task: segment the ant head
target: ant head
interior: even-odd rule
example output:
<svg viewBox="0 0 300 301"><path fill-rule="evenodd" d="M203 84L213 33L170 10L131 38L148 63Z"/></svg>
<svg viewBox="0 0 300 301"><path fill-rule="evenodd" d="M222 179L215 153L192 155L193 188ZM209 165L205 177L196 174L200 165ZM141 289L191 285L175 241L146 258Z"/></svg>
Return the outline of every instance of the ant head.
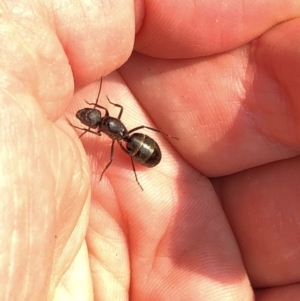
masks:
<svg viewBox="0 0 300 301"><path fill-rule="evenodd" d="M86 108L79 110L76 114L76 116L80 121L83 124L91 128L96 128L98 127L100 122L101 122L101 113L99 110L95 109L87 108Z"/></svg>

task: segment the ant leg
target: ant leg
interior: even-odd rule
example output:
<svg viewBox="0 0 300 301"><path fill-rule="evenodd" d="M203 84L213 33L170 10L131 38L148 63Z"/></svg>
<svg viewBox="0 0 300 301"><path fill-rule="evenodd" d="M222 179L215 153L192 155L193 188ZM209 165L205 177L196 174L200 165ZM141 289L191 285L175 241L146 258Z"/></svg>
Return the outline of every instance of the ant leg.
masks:
<svg viewBox="0 0 300 301"><path fill-rule="evenodd" d="M137 127L128 131L128 135L129 134L135 131L142 129L145 129L143 128L147 129L160 133L165 136L171 138L178 140L179 140L178 138L170 135L162 131L161 130L146 126L142 125L142 126Z"/></svg>
<svg viewBox="0 0 300 301"><path fill-rule="evenodd" d="M74 128L79 129L85 131L78 137L80 138L85 134L88 132L92 133L96 135L101 136L101 132L96 132L89 129L91 128L81 128L72 124L71 122L67 122Z"/></svg>
<svg viewBox="0 0 300 301"><path fill-rule="evenodd" d="M106 166L101 174L99 182L100 181L101 181L103 175L106 170L108 169L112 162L114 157L114 146L115 140L113 140L111 145L111 149L110 160Z"/></svg>
<svg viewBox="0 0 300 301"><path fill-rule="evenodd" d="M124 147L120 141L118 141L119 144L122 150L129 155L131 159L132 167L135 177L136 181L142 190L143 192L143 188L138 180L134 163L132 156L129 154L128 150Z"/></svg>
<svg viewBox="0 0 300 301"><path fill-rule="evenodd" d="M104 110L105 110L105 116L109 116L109 114L108 110L104 107L100 105L99 105L96 103L91 103L85 100L85 102L89 105L93 105L94 107L95 109L95 107L100 108Z"/></svg>
<svg viewBox="0 0 300 301"><path fill-rule="evenodd" d="M111 102L109 98L107 97L109 96L106 96L110 104L114 104L113 105L120 108L120 111L117 119L121 120L119 119L121 118L123 111L123 107L121 105L113 103L114 102Z"/></svg>
<svg viewBox="0 0 300 301"><path fill-rule="evenodd" d="M95 103L97 106L100 95L102 86L102 76L100 79L100 85L98 93L96 100L96 103Z"/></svg>
<svg viewBox="0 0 300 301"><path fill-rule="evenodd" d="M135 177L136 181L140 187L143 192L143 188L138 180L138 179L135 168L134 162L132 156L130 156L132 165L132 167Z"/></svg>
<svg viewBox="0 0 300 301"><path fill-rule="evenodd" d="M76 127L77 128L85 131L83 133L79 135L78 139L81 139L82 136L86 134L89 130L90 129L83 129Z"/></svg>

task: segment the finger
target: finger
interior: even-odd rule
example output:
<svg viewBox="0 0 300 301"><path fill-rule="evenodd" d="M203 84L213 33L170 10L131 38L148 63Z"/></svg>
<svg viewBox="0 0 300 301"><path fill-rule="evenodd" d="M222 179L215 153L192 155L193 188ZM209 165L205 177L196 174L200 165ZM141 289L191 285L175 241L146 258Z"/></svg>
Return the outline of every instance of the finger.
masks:
<svg viewBox="0 0 300 301"><path fill-rule="evenodd" d="M291 284L293 285L288 285L280 287L271 288L259 290L256 292L256 296L255 300L260 301L284 301L295 300L299 298L300 292L300 285L298 284Z"/></svg>
<svg viewBox="0 0 300 301"><path fill-rule="evenodd" d="M89 182L88 163L83 154L83 149L74 144L74 138L67 134L71 130L58 121L57 125L65 131L59 129L46 119L57 120L65 110L73 93L73 73L77 82L83 82L83 73L88 80L101 76L98 65L86 65L79 71L80 64L76 64L76 60L91 58L91 45L87 48L79 46L82 33L75 39L77 33L75 20L82 20L84 15L95 24L99 11L90 9L90 3L78 3L78 7L67 7L66 3L60 3L60 11L53 5L49 11L42 3L13 3L14 7L1 5L3 17L0 24L1 38L0 46L1 78L0 82L1 118L3 125L0 132L2 142L0 165L3 172L1 181L2 189L4 193L2 205L6 213L1 221L3 232L1 237L4 242L2 251L3 263L1 270L1 279L7 279L2 284L1 292L4 300L8 295L15 300L40 300L41 295L51 298L54 289L61 276L71 264L82 244L87 226L88 214ZM122 61L126 55L125 49L131 42L120 45L121 52L116 54L114 60L107 60L109 66L105 66L102 70L111 70L118 65L116 57L120 55ZM73 48L75 44L82 52L76 56ZM54 32L55 24L59 24L58 37ZM64 50L72 57L70 65ZM90 33L87 29L90 23L85 23L85 33ZM72 45L72 49L67 49L73 41L78 42ZM15 290L15 283L18 283L18 291ZM116 25L110 15L111 24ZM121 22L124 29L126 22ZM98 27L97 35L102 27ZM127 14L130 9L122 12ZM72 23L62 23L67 20Z"/></svg>
<svg viewBox="0 0 300 301"><path fill-rule="evenodd" d="M19 89L31 94L38 99L49 119L56 120L66 109L70 102L73 92L73 81L79 86L100 78L103 73L108 73L115 69L126 60L132 49L134 33L133 5L125 1L116 1L114 5L104 6L101 2L92 0L80 2L61 2L59 7L52 2L47 2L47 7L39 2L31 5L15 4L14 10L8 10L6 6L2 8L5 18L0 26L3 38L0 43L1 49L1 66L2 78L6 73L5 81L1 81L2 88L12 87L13 90ZM26 10L26 19L22 13Z"/></svg>
<svg viewBox="0 0 300 301"><path fill-rule="evenodd" d="M2 209L5 213L1 218L1 252L3 261L0 270L1 278L6 280L1 282L1 299L5 299L8 294L14 300L23 300L29 297L33 300L39 300L41 294L50 298L57 282L65 271L66 267L71 264L84 238L87 221L87 213L88 207L84 208L84 203L88 194L88 187L80 184L88 182L89 178L87 171L82 168L80 158L83 154L83 150L79 151L69 136L45 120L44 116L30 98L18 95L12 96L15 91L5 92L1 90L1 119L5 126L0 129L1 142L0 168L3 172L1 175ZM79 190L74 188L75 183L82 188ZM14 289L17 280L19 289ZM65 246L70 239L71 245ZM78 201L74 203L74 195ZM51 277L53 281L49 287Z"/></svg>
<svg viewBox="0 0 300 301"><path fill-rule="evenodd" d="M300 158L296 158L269 164L220 179L216 184L222 204L239 244L242 254L244 263L253 286L257 288L281 286L300 282L298 269L300 258L300 254L298 246L300 232L298 222L300 210L299 201L299 187L298 180L299 176Z"/></svg>
<svg viewBox="0 0 300 301"><path fill-rule="evenodd" d="M132 50L135 31L134 10L133 1L122 0L106 2L107 1L85 0L78 2L74 2L64 1L58 6L53 3L48 4L50 11L54 11L52 18L52 24L55 25L55 29L59 39L69 60L76 83L80 86L100 78L103 74L107 74L118 68L122 64L126 61Z"/></svg>
<svg viewBox="0 0 300 301"><path fill-rule="evenodd" d="M76 255L73 262L61 278L60 282L57 286L52 301L59 301L68 299L79 300L83 300L90 301L95 300L94 297L92 284L90 272L90 266L88 252L84 242L80 249ZM72 297L70 297L70 292L72 292Z"/></svg>
<svg viewBox="0 0 300 301"><path fill-rule="evenodd" d="M138 30L135 43L135 50L139 52L153 57L166 58L189 58L209 55L226 51L236 48L259 36L263 32L270 28L275 24L295 18L295 12L299 11L299 2L292 0L289 1L289 6L285 0L275 1L245 1L241 2L237 0L226 1L226 5L221 1L177 1L175 6L172 1L163 1L150 0L152 1L137 2L136 7L137 15L139 16L137 26Z"/></svg>
<svg viewBox="0 0 300 301"><path fill-rule="evenodd" d="M297 104L300 94L297 83L300 63L299 57L296 53L299 46L299 40L296 31L299 21L295 20L285 25L280 25L264 35L258 41L231 52L207 59L179 60L159 60L134 53L130 59L120 70L122 76L136 97L158 127L163 127L166 131L179 138L178 143L171 142L186 160L205 175L212 176L224 175L269 162L292 157L298 154L299 136L299 109ZM288 28L292 34L287 34ZM291 81L289 74L293 74ZM286 63L283 68L282 61ZM282 66L279 68L271 66Z"/></svg>
<svg viewBox="0 0 300 301"><path fill-rule="evenodd" d="M272 30L262 36L258 41L260 45L255 53L254 58L260 70L253 82L253 88L254 92L264 91L265 97L256 100L253 96L247 104L250 110L255 113L254 124L258 131L270 139L298 149L300 141L299 136L300 108L298 100L300 94L299 79L300 61L298 51L300 34L297 29L300 25L300 19L295 19L277 26ZM274 94L268 96L267 92Z"/></svg>

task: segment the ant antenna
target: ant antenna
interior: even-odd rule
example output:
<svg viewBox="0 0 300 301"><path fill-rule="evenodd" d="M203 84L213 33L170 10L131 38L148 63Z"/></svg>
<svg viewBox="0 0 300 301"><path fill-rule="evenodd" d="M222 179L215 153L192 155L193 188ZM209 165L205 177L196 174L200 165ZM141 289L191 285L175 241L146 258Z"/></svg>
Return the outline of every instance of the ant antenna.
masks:
<svg viewBox="0 0 300 301"><path fill-rule="evenodd" d="M102 76L100 79L100 85L98 93L95 104L94 105L94 109L98 103L98 102L100 95L102 87Z"/></svg>

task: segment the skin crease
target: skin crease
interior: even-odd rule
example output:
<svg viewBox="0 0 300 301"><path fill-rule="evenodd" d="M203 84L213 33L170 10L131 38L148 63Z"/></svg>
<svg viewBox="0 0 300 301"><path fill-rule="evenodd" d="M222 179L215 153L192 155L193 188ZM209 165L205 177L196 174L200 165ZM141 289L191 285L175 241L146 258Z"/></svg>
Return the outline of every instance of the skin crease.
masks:
<svg viewBox="0 0 300 301"><path fill-rule="evenodd" d="M13 1L0 4L2 16L0 23L0 60L1 126L0 135L1 203L0 232L1 238L0 301L73 300L234 300L282 301L300 299L299 205L300 95L299 75L300 65L299 1L177 1L176 8L173 1L90 1L77 2ZM180 140L166 139L158 134L147 131L160 145L163 158L157 167L150 169L136 165L137 174L144 191L135 182L129 158L116 146L113 163L99 183L99 177L109 159L111 140L86 133L79 141L80 130L74 130L67 121L81 126L75 115L76 111L86 106L85 99L94 103L99 87L99 78L105 75L99 103L107 107L113 117L120 111L107 103L106 94L112 101L124 106L123 122L129 129L142 124L162 129Z"/></svg>

